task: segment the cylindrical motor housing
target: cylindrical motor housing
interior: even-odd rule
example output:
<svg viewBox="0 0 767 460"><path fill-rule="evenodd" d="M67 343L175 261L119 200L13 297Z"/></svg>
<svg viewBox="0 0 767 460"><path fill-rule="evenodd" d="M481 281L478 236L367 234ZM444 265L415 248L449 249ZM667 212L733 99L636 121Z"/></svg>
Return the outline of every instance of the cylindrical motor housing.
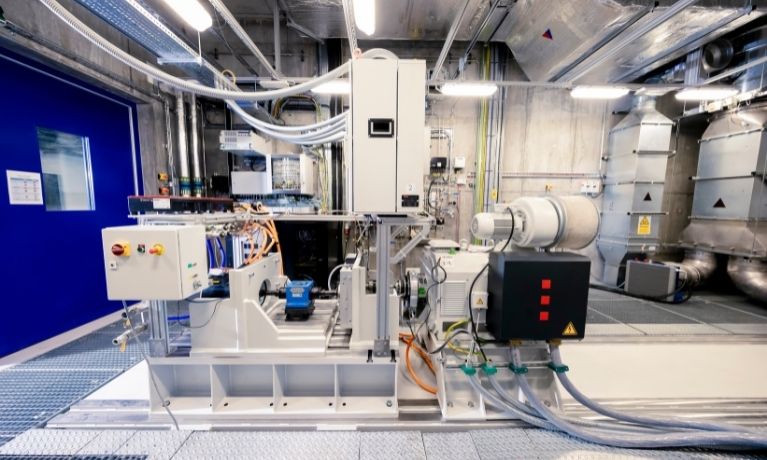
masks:
<svg viewBox="0 0 767 460"><path fill-rule="evenodd" d="M577 196L522 197L512 201L506 213L481 213L474 216L471 227L472 234L478 239L492 239L497 243L507 238L511 233L513 227L513 242L515 246L523 248L544 248L581 249L587 246L596 238L600 221L599 213L596 207L587 197Z"/></svg>

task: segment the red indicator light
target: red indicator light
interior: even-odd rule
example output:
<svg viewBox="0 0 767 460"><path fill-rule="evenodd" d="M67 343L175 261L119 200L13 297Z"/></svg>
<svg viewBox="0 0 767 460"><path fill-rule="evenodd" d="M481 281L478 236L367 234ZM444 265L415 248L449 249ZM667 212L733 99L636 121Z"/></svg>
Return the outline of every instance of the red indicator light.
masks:
<svg viewBox="0 0 767 460"><path fill-rule="evenodd" d="M542 321L548 321L549 319L549 312L543 311L544 312L539 312L539 320Z"/></svg>
<svg viewBox="0 0 767 460"><path fill-rule="evenodd" d="M550 304L550 296L546 295L544 295L540 297L540 305L545 306L551 305Z"/></svg>
<svg viewBox="0 0 767 460"><path fill-rule="evenodd" d="M551 280L549 279L542 279L541 282L541 289L542 289L546 290L551 289Z"/></svg>

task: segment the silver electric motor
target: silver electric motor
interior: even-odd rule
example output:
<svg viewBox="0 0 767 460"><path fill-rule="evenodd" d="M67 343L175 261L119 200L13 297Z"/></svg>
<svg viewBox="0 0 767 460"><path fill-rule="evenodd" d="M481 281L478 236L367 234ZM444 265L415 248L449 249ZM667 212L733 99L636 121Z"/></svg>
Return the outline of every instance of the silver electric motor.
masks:
<svg viewBox="0 0 767 460"><path fill-rule="evenodd" d="M524 197L514 200L504 213L481 213L474 216L471 226L471 232L477 239L491 239L497 243L506 239L513 232L512 240L515 246L523 248L547 248L556 247L566 249L581 249L589 245L596 237L600 221L599 213L596 207L587 197L577 196Z"/></svg>

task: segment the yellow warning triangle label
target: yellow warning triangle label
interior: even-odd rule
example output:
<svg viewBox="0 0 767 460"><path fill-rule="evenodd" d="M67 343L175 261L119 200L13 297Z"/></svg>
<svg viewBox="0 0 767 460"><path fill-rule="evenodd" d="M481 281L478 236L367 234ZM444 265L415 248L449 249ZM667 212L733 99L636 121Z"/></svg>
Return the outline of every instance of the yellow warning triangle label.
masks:
<svg viewBox="0 0 767 460"><path fill-rule="evenodd" d="M484 300L483 302L482 298L478 298L477 302L475 303L478 305L484 305Z"/></svg>
<svg viewBox="0 0 767 460"><path fill-rule="evenodd" d="M562 333L563 336L576 336L579 334L574 326L573 322L569 322L565 328Z"/></svg>

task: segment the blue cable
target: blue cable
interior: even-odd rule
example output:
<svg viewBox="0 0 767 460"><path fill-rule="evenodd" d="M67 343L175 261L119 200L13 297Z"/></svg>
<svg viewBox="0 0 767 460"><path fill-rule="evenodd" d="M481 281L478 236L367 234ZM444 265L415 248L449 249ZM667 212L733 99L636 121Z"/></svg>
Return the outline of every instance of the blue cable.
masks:
<svg viewBox="0 0 767 460"><path fill-rule="evenodd" d="M209 269L213 269L213 257L212 246L210 240L211 239L206 239L206 244L208 257L209 265Z"/></svg>
<svg viewBox="0 0 767 460"><path fill-rule="evenodd" d="M225 248L220 238L221 237L217 238L216 239L217 245L219 248L221 252L221 263L220 268L223 268L227 266L227 257Z"/></svg>

